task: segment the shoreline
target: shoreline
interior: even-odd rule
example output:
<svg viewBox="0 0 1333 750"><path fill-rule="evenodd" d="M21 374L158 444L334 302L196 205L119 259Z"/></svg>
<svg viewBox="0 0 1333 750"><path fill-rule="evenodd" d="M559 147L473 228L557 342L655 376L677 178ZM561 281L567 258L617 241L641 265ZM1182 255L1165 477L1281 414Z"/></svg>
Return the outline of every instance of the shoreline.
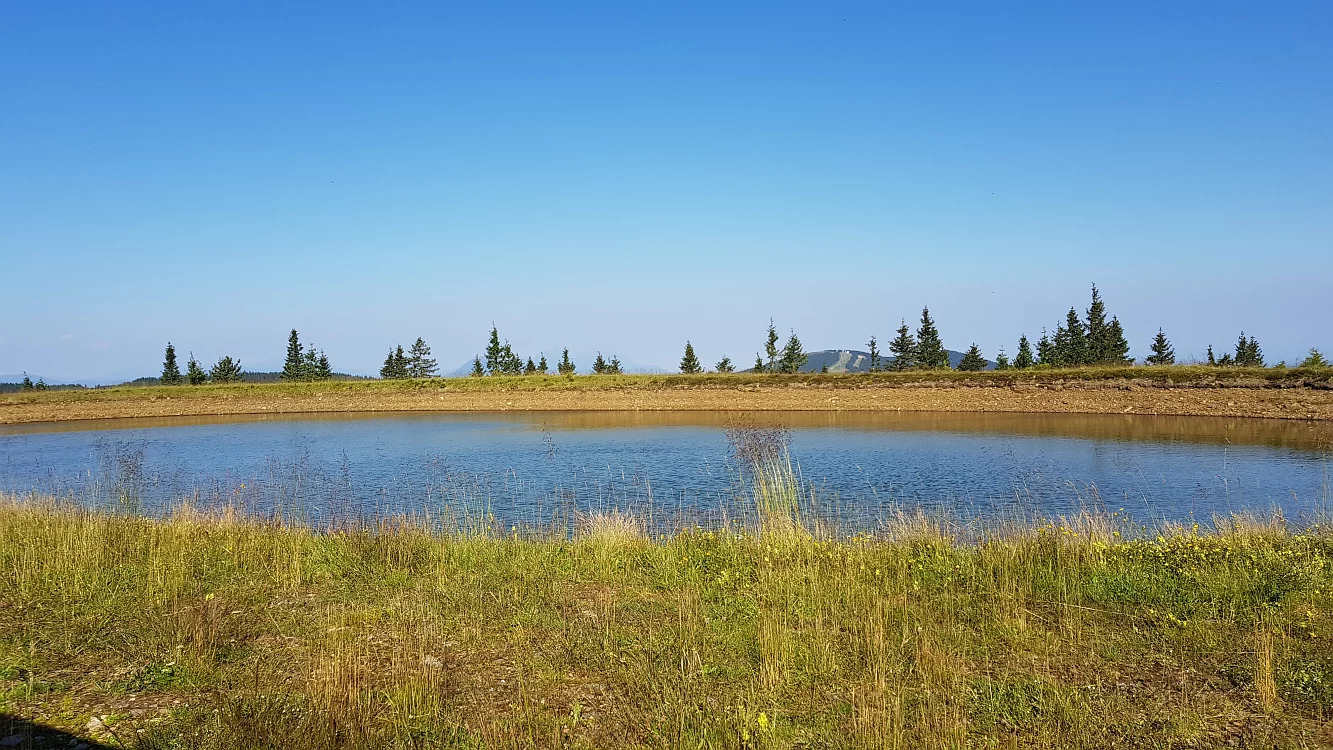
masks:
<svg viewBox="0 0 1333 750"><path fill-rule="evenodd" d="M1219 373L1212 368L1127 368L1117 371L1054 371L1017 375L1006 373L885 373L870 375L752 376L596 376L475 379L458 378L417 381L341 381L213 386L138 387L17 393L0 396L0 424L10 425L123 418L403 412L598 412L602 411L819 412L932 412L1122 414L1161 416L1198 416L1333 421L1333 380L1327 372L1271 371Z"/></svg>

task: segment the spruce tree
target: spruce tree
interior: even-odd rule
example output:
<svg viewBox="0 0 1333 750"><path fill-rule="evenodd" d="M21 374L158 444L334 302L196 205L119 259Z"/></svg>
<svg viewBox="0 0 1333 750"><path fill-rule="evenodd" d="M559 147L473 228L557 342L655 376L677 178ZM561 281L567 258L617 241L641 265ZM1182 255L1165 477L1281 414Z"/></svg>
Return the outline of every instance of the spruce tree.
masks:
<svg viewBox="0 0 1333 750"><path fill-rule="evenodd" d="M160 380L162 385L172 386L181 384L182 380L182 376L177 361L176 353L173 345L169 341L166 346L165 355L162 373Z"/></svg>
<svg viewBox="0 0 1333 750"><path fill-rule="evenodd" d="M684 351L684 355L680 363L679 369L682 374L699 374L704 370L701 366L690 341L687 340Z"/></svg>
<svg viewBox="0 0 1333 750"><path fill-rule="evenodd" d="M722 374L729 374L734 373L735 368L729 357L725 356L715 364L715 372Z"/></svg>
<svg viewBox="0 0 1333 750"><path fill-rule="evenodd" d="M998 371L1002 371L1011 369L1011 363L1008 356L1002 347L1000 351L997 354L995 362L995 369Z"/></svg>
<svg viewBox="0 0 1333 750"><path fill-rule="evenodd" d="M619 375L623 374L623 371L621 363L617 355L613 355L606 367L606 374L613 375Z"/></svg>
<svg viewBox="0 0 1333 750"><path fill-rule="evenodd" d="M1317 348L1311 348L1307 357L1300 363L1299 367L1304 367L1325 368L1330 366L1328 361Z"/></svg>
<svg viewBox="0 0 1333 750"><path fill-rule="evenodd" d="M528 357L523 372L523 376L529 376L537 374L537 367L534 361L531 357Z"/></svg>
<svg viewBox="0 0 1333 750"><path fill-rule="evenodd" d="M801 342L793 330L782 351L778 366L780 372L790 374L798 373L807 362L808 358L803 349Z"/></svg>
<svg viewBox="0 0 1333 750"><path fill-rule="evenodd" d="M766 372L766 368L762 356L756 353L756 359L752 371L755 373L762 373Z"/></svg>
<svg viewBox="0 0 1333 750"><path fill-rule="evenodd" d="M571 376L575 374L576 368L569 356L569 349L564 347L561 360L557 365L557 371L559 375L566 376Z"/></svg>
<svg viewBox="0 0 1333 750"><path fill-rule="evenodd" d="M1037 363L1042 365L1053 366L1057 365L1057 357L1055 345L1051 338L1043 328L1042 335L1037 344Z"/></svg>
<svg viewBox="0 0 1333 750"><path fill-rule="evenodd" d="M34 385L32 381L26 372L23 375L21 387L21 391L30 391L34 390Z"/></svg>
<svg viewBox="0 0 1333 750"><path fill-rule="evenodd" d="M210 378L215 383L226 383L241 382L243 378L241 362L228 356L224 356L213 366L210 372Z"/></svg>
<svg viewBox="0 0 1333 750"><path fill-rule="evenodd" d="M950 365L947 351L944 347L938 330L929 313L928 307L924 307L922 312L920 324L916 336L916 366L925 369L947 369Z"/></svg>
<svg viewBox="0 0 1333 750"><path fill-rule="evenodd" d="M200 363L196 360L191 351L187 365L187 377L189 384L193 386L202 385L206 383L208 378L208 374L202 367Z"/></svg>
<svg viewBox="0 0 1333 750"><path fill-rule="evenodd" d="M1104 336L1101 346L1102 356L1101 363L1119 365L1132 363L1133 359L1129 355L1130 348L1121 325L1117 317L1113 316Z"/></svg>
<svg viewBox="0 0 1333 750"><path fill-rule="evenodd" d="M764 371L775 372L779 350L777 346L779 338L776 328L772 319L770 319L770 325L768 328L765 343L765 353L767 357L767 364Z"/></svg>
<svg viewBox="0 0 1333 750"><path fill-rule="evenodd" d="M542 352L537 366L538 374L545 375L549 375L549 369L547 361L543 353Z"/></svg>
<svg viewBox="0 0 1333 750"><path fill-rule="evenodd" d="M306 347L303 355L302 374L301 379L307 381L315 380L318 374L319 362L318 363L319 353L313 344Z"/></svg>
<svg viewBox="0 0 1333 750"><path fill-rule="evenodd" d="M380 371L380 377L385 380L396 379L397 375L394 349L391 347L387 354L383 365Z"/></svg>
<svg viewBox="0 0 1333 750"><path fill-rule="evenodd" d="M39 391L46 391L48 387L43 378L39 377L34 387L34 390Z"/></svg>
<svg viewBox="0 0 1333 750"><path fill-rule="evenodd" d="M407 363L409 376L413 378L431 378L436 376L438 371L437 361L430 357L431 350L423 338L419 337L411 347Z"/></svg>
<svg viewBox="0 0 1333 750"><path fill-rule="evenodd" d="M1051 363L1056 366L1067 367L1081 366L1088 363L1088 352L1087 339L1084 325L1075 308L1071 307L1068 313L1064 324L1058 326L1052 345L1053 354Z"/></svg>
<svg viewBox="0 0 1333 750"><path fill-rule="evenodd" d="M1025 334L1020 336L1018 350L1013 363L1014 369L1027 369L1033 366L1035 362L1031 345Z"/></svg>
<svg viewBox="0 0 1333 750"><path fill-rule="evenodd" d="M1207 348L1207 364L1210 366L1217 366L1218 362L1214 354L1213 348L1211 344Z"/></svg>
<svg viewBox="0 0 1333 750"><path fill-rule="evenodd" d="M897 332L897 337L890 342L890 352L895 356L889 367L895 371L904 371L916 367L917 345L916 339L912 335L904 319Z"/></svg>
<svg viewBox="0 0 1333 750"><path fill-rule="evenodd" d="M283 369L280 376L282 380L293 381L303 380L305 376L305 361L303 357L303 349L296 329L292 329L289 335L286 357Z"/></svg>
<svg viewBox="0 0 1333 750"><path fill-rule="evenodd" d="M982 371L988 363L982 355L978 345L974 342L960 360L957 369L961 371Z"/></svg>
<svg viewBox="0 0 1333 750"><path fill-rule="evenodd" d="M1102 364L1116 361L1113 357L1112 333L1106 318L1105 305L1095 284L1092 284L1091 303L1086 312L1086 322L1084 326L1086 352L1083 364Z"/></svg>
<svg viewBox="0 0 1333 750"><path fill-rule="evenodd" d="M607 367L606 362L599 350L592 366L593 374L600 375L605 374Z"/></svg>
<svg viewBox="0 0 1333 750"><path fill-rule="evenodd" d="M486 370L491 375L496 375L501 374L506 363L502 359L504 351L501 345L497 327L493 324L485 354Z"/></svg>
<svg viewBox="0 0 1333 750"><path fill-rule="evenodd" d="M470 373L470 377L481 377L486 374L480 356L474 357L473 367Z"/></svg>
<svg viewBox="0 0 1333 750"><path fill-rule="evenodd" d="M1173 348L1161 328L1160 328L1151 345L1151 354L1145 358L1145 363L1149 365L1160 366L1173 365L1175 362L1175 354Z"/></svg>
<svg viewBox="0 0 1333 750"><path fill-rule="evenodd" d="M1236 346L1234 358L1234 363L1239 366L1264 367L1264 362L1261 349L1256 339L1252 337L1247 338L1242 330Z"/></svg>
<svg viewBox="0 0 1333 750"><path fill-rule="evenodd" d="M876 337L872 335L868 343L869 367L869 372L878 372L881 368L881 356L878 347Z"/></svg>
<svg viewBox="0 0 1333 750"><path fill-rule="evenodd" d="M394 355L394 377L398 379L405 379L409 376L408 371L408 359L401 344L397 344Z"/></svg>
<svg viewBox="0 0 1333 750"><path fill-rule="evenodd" d="M321 350L318 357L317 364L314 375L314 379L321 380L327 380L331 379L333 374L329 360L325 352Z"/></svg>

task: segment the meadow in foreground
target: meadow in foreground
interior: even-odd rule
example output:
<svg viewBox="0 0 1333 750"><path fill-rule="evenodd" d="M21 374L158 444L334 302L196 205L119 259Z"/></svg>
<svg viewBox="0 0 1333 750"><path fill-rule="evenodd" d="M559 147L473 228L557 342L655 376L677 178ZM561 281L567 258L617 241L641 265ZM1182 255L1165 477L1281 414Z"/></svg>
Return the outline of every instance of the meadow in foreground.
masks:
<svg viewBox="0 0 1333 750"><path fill-rule="evenodd" d="M332 533L185 510L161 520L92 512L32 500L0 504L0 711L136 748L569 747L1052 747L1333 746L1326 722L1333 713L1333 536L1317 528L1292 533L1279 521L1162 530L1160 536L1126 540L1114 519L1085 518L960 542L922 519L905 519L873 537L820 539L758 475L755 492L767 521L751 531L698 531L649 540L637 520L614 513L591 518L577 539L540 538L517 533L429 534L404 522Z"/></svg>

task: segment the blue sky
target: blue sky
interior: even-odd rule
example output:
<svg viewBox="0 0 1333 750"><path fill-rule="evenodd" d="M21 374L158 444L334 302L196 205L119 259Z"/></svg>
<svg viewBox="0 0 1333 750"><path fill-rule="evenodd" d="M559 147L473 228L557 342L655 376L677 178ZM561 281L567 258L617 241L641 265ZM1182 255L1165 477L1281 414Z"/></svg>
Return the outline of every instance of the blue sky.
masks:
<svg viewBox="0 0 1333 750"><path fill-rule="evenodd" d="M388 346L424 335L448 369L481 351L492 320L522 354L596 348L639 363L673 366L688 338L708 363L725 354L748 365L770 317L812 349L861 346L930 305L950 348L1013 349L1020 332L1035 337L1098 284L1140 357L1160 325L1184 358L1231 346L1241 328L1259 338L1271 363L1333 344L1333 6L1325 2L1143 2L1019 3L448 3L3 3L0 16L0 375L26 371L60 381L156 374L166 340L208 362L227 353L256 368L278 365L290 327L326 350L338 370L375 372Z"/></svg>

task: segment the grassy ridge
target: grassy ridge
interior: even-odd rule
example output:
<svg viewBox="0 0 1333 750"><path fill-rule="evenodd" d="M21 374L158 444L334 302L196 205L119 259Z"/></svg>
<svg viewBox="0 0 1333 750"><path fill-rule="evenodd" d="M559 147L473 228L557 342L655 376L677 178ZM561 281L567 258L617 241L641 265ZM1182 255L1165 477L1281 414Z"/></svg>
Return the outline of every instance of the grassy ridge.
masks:
<svg viewBox="0 0 1333 750"><path fill-rule="evenodd" d="M1136 385L1167 387L1333 388L1333 370L1322 368L1255 368L1191 366L1163 367L1101 367L970 372L943 370L842 374L760 374L519 376L515 377L443 378L425 380L286 382L191 386L127 386L76 391L25 392L0 396L0 403L49 403L164 398L209 398L248 394L304 396L314 394L398 393L433 389L459 392L609 390L638 389L736 389L760 387L783 388L854 388L928 385L994 387L1054 385L1066 386L1131 383Z"/></svg>
<svg viewBox="0 0 1333 750"><path fill-rule="evenodd" d="M896 747L1325 746L1333 743L1324 721L1333 715L1333 537L1319 530L1292 533L1279 523L1227 525L1212 533L1181 527L1128 542L1113 517L1014 530L981 543L959 543L920 519L903 521L876 538L825 540L790 525L769 533L700 532L648 541L632 518L595 518L579 540L476 535L429 535L407 524L335 533L184 513L159 521L10 502L0 508L0 711L122 739L130 747L266 748L439 747Z"/></svg>

